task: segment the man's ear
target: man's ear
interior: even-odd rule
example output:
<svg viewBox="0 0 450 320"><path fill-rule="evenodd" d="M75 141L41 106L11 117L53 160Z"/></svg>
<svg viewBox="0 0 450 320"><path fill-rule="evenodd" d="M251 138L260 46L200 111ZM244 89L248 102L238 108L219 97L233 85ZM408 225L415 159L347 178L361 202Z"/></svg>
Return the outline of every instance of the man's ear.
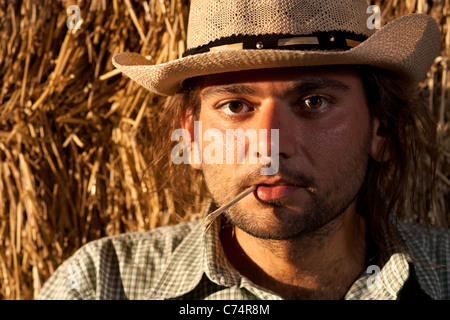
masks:
<svg viewBox="0 0 450 320"><path fill-rule="evenodd" d="M370 155L374 161L379 162L383 162L387 161L392 157L393 153L392 147L389 142L387 134L383 131L378 118L374 118L373 121L372 128L373 130L371 147L370 151Z"/></svg>
<svg viewBox="0 0 450 320"><path fill-rule="evenodd" d="M202 135L201 126L197 126L197 133L196 130L196 123L193 115L185 113L180 119L182 127L189 135L183 135L183 138L188 146L187 150L189 154L188 156L190 160L190 164L194 169L201 170L201 147L196 139L195 139L197 135Z"/></svg>

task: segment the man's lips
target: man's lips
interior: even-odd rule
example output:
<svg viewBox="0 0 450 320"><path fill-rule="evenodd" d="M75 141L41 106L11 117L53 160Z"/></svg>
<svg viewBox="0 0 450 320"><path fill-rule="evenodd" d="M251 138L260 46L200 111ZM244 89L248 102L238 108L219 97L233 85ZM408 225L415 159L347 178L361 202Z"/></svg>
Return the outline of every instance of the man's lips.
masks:
<svg viewBox="0 0 450 320"><path fill-rule="evenodd" d="M300 190L305 188L304 186L289 184L260 184L254 192L256 197L263 201L278 200L287 197Z"/></svg>

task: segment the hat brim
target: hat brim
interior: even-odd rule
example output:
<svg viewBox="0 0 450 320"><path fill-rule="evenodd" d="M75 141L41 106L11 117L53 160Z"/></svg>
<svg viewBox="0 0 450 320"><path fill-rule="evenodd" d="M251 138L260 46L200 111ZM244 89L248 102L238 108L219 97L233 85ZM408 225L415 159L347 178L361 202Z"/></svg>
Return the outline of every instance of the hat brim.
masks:
<svg viewBox="0 0 450 320"><path fill-rule="evenodd" d="M441 37L438 25L434 19L424 14L409 14L391 22L358 46L347 51L306 51L284 50L225 50L198 54L160 64L154 65L142 55L135 53L121 53L113 56L113 63L121 72L147 89L158 94L169 96L176 94L181 87L183 81L189 78L220 73L258 69L326 65L370 65L391 71L397 74L411 85L416 85L425 78L427 73L440 51Z"/></svg>

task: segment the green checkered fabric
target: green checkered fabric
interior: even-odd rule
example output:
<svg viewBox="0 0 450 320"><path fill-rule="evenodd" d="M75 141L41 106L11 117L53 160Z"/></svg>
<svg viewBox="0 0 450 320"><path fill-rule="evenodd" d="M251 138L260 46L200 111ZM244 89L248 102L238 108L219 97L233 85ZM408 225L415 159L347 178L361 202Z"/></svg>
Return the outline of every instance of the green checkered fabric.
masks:
<svg viewBox="0 0 450 320"><path fill-rule="evenodd" d="M172 299L217 300L221 299L236 300L247 299L282 300L280 296L256 285L236 271L226 258L219 239L220 219L217 219L205 234L199 221L182 223L174 226L158 228L147 232L129 233L100 239L86 244L60 266L44 285L37 299ZM427 234L426 228L420 225L400 224L401 234L409 249L409 255L393 251L386 263L377 270L369 270L358 278L344 297L349 300L397 300L408 279L414 276L418 289L431 299L449 299L450 271L445 266L450 266L450 230L431 228Z"/></svg>

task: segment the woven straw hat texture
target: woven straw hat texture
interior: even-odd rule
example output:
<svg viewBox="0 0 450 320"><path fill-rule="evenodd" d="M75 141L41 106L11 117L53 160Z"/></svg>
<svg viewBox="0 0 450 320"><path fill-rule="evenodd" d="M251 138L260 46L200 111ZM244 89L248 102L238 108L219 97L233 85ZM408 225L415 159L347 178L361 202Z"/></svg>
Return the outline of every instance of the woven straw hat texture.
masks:
<svg viewBox="0 0 450 320"><path fill-rule="evenodd" d="M374 29L367 28L367 6L366 1L330 0L322 1L309 0L299 1L273 0L226 0L222 1L194 0L191 5L187 38L187 48L189 49L204 45L212 40L233 35L288 34L296 35L309 34L320 31L344 30L368 36L374 34Z"/></svg>
<svg viewBox="0 0 450 320"><path fill-rule="evenodd" d="M363 43L349 50L313 50L259 49L216 50L189 56L157 65L153 65L141 55L134 53L124 53L116 55L113 59L113 64L126 75L150 91L165 95L173 95L180 89L182 82L188 78L211 74L256 69L284 67L347 64L362 64L375 66L395 72L413 85L423 80L440 49L440 32L437 23L429 16L422 14L411 14L393 21L377 32L367 27L367 21L370 16L367 12L368 6L364 0L345 1L331 0L230 0L220 1L194 0L191 5L188 32L188 49L204 46L218 40L239 35L246 36L260 36L262 40L268 34L297 35L301 36L313 34L317 32L343 32L369 37Z"/></svg>

